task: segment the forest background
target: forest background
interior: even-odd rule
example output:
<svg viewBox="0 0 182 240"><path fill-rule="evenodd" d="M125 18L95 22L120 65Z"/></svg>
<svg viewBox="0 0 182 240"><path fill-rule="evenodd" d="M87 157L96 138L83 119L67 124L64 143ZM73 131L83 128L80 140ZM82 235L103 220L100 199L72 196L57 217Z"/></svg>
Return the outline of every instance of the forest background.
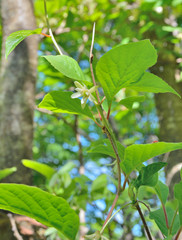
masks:
<svg viewBox="0 0 182 240"><path fill-rule="evenodd" d="M42 0L31 1L27 0L1 0L1 25L2 29L0 38L2 47L1 56L0 99L0 169L17 166L17 171L3 181L37 185L51 192L55 192L66 199L71 204L79 206L81 222L89 224L81 230L92 232L100 227L109 207L112 203L117 184L111 172L112 166L108 166L113 160L101 154L88 154L89 147L103 135L102 131L90 122L76 116L53 114L47 111L41 110L36 107L46 93L52 90L65 89L73 90L71 80L55 70L41 57L44 55L57 54L50 38L43 36L33 36L22 42L5 61L4 53L6 37L16 30L42 28L44 33L48 33L47 31L43 4ZM48 0L47 6L51 28L64 53L77 60L87 77L90 78L89 61L89 55L93 23L96 22L96 31L94 49L94 65L103 54L118 44L123 44L149 38L158 51L158 63L149 70L170 84L177 91L182 94L182 77L181 73L182 61L181 55L182 51L182 0L148 0L128 1L100 0L94 1ZM171 94L147 94L144 103L135 102L131 109L130 107L117 106L112 113L111 124L117 137L123 145L127 146L134 143L150 143L157 140L169 142L182 142L182 100ZM145 239L139 218L130 210L124 214L122 212L118 213L107 229L106 233L109 239ZM165 172L161 177L170 187L171 197L172 197L174 184L179 181L179 173L181 166L182 151L177 151L163 156L163 160L168 162ZM58 185L48 183L40 174L31 171L23 166L21 159L32 159L39 162L48 164L57 169L60 173L57 177ZM136 91L122 91L118 95L118 101L124 96L136 96ZM144 199L151 194L148 188L143 189ZM126 196L121 195L120 204L127 202ZM49 237L56 238L56 232L52 231ZM157 159L150 159L151 163ZM158 202L154 201L154 208Z"/></svg>

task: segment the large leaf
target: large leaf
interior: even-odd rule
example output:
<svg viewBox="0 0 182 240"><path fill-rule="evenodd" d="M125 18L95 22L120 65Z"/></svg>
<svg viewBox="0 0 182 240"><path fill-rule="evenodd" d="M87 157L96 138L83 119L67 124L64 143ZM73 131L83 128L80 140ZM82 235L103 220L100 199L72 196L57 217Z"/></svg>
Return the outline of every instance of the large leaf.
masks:
<svg viewBox="0 0 182 240"><path fill-rule="evenodd" d="M23 159L25 160L22 160L23 165L34 170L38 172L44 176L48 179L50 179L53 175L55 172L55 170L49 166L45 164L29 160Z"/></svg>
<svg viewBox="0 0 182 240"><path fill-rule="evenodd" d="M130 96L132 97L128 97L126 98L121 100L119 103L123 105L129 109L131 110L133 106L134 103L137 102L143 102L145 100L145 96Z"/></svg>
<svg viewBox="0 0 182 240"><path fill-rule="evenodd" d="M101 141L100 140L98 145L96 145L97 143L97 141L95 145L91 150L90 148L89 152L94 153L99 153L108 155L114 158L116 158L116 156L111 144L109 140L110 139L105 139ZM122 159L120 160L124 159L124 155L125 147L118 141L117 140L117 145L119 156Z"/></svg>
<svg viewBox="0 0 182 240"><path fill-rule="evenodd" d="M155 221L157 225L161 231L165 236L168 236L168 228L167 228L164 214L163 209L159 209L157 210L152 212L151 211L149 215L150 219L156 220ZM171 225L172 220L175 212L172 208L166 207L167 216L168 216L169 225ZM172 233L173 235L178 231L180 223L179 225L179 216L177 215L174 222L172 230Z"/></svg>
<svg viewBox="0 0 182 240"><path fill-rule="evenodd" d="M7 37L6 42L6 47L5 45L6 49L5 56L7 58L10 53L14 50L17 45L27 37L34 34L40 34L42 30L39 28L40 29L30 30L23 30L14 32Z"/></svg>
<svg viewBox="0 0 182 240"><path fill-rule="evenodd" d="M77 61L70 57L65 55L61 55L55 56L49 55L51 56L44 56L45 59L56 69L64 75L72 79L77 80L81 80L79 81L85 80L85 78L82 71L77 62Z"/></svg>
<svg viewBox="0 0 182 240"><path fill-rule="evenodd" d="M93 118L93 116L88 106L86 105L87 106L83 109L81 106L81 101L78 99L73 99L71 98L72 92L54 91L52 91L46 95L38 107L41 108L43 108L49 110L53 112L60 113L79 114L84 115L90 118Z"/></svg>
<svg viewBox="0 0 182 240"><path fill-rule="evenodd" d="M124 172L128 175L129 174L138 167L144 162L149 159L162 154L179 149L182 149L182 143L174 143L160 142L156 142L158 143L144 144L138 144L132 145L126 148L125 150L124 161L121 162L121 167Z"/></svg>
<svg viewBox="0 0 182 240"><path fill-rule="evenodd" d="M169 189L167 185L166 185L160 181L159 180L156 186L155 185L155 190L161 202L164 204L166 203L169 193Z"/></svg>
<svg viewBox="0 0 182 240"><path fill-rule="evenodd" d="M135 181L134 185L135 185L136 188L138 188L143 185L154 186L157 184L158 180L158 176L157 172L167 164L163 162L156 162L144 167L143 166L139 172L139 175Z"/></svg>
<svg viewBox="0 0 182 240"><path fill-rule="evenodd" d="M0 209L7 210L17 214L25 215L35 219L39 222L49 227L54 227L65 235L68 239L73 240L75 239L76 234L78 230L79 223L79 219L74 210L69 207L68 203L64 199L50 194L38 188L19 184L0 184Z"/></svg>
<svg viewBox="0 0 182 240"><path fill-rule="evenodd" d="M145 40L137 42L119 46L109 51L101 57L96 67L96 75L102 86L107 99L109 104L110 104L113 98L118 91L122 88L130 84L139 80L147 69L156 63L157 57L156 51L152 45L149 40Z"/></svg>
<svg viewBox="0 0 182 240"><path fill-rule="evenodd" d="M171 87L164 81L162 79L155 75L148 72L145 72L142 77L138 81L131 83L126 87L128 87L135 90L145 92L161 93L170 92L174 94L175 94L180 97L180 95Z"/></svg>
<svg viewBox="0 0 182 240"><path fill-rule="evenodd" d="M8 168L0 170L0 180L1 180L6 177L10 175L16 171L18 169L15 167L11 167L13 168Z"/></svg>

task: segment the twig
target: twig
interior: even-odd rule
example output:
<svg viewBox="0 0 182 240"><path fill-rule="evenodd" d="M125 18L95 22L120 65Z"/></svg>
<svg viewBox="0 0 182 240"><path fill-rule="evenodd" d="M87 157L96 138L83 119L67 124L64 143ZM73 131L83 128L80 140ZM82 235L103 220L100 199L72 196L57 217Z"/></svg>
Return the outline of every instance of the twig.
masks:
<svg viewBox="0 0 182 240"><path fill-rule="evenodd" d="M22 236L19 234L16 224L15 219L14 219L12 214L10 213L8 213L7 216L8 216L12 227L12 232L13 230L14 236L15 236L17 240L23 240Z"/></svg>
<svg viewBox="0 0 182 240"><path fill-rule="evenodd" d="M137 201L141 203L148 209L149 213L151 211L149 206L145 203L142 201L139 200Z"/></svg>
<svg viewBox="0 0 182 240"><path fill-rule="evenodd" d="M63 54L58 45L55 39L51 29L50 27L48 15L47 10L46 4L46 0L44 0L44 6L46 21L47 25L49 32L49 33L54 44L56 48L60 55L64 55Z"/></svg>
<svg viewBox="0 0 182 240"><path fill-rule="evenodd" d="M181 233L182 229L182 227L181 227L178 232L174 240L178 240L179 237Z"/></svg>
<svg viewBox="0 0 182 240"><path fill-rule="evenodd" d="M170 235L172 233L173 225L178 211L178 206L173 216L170 227Z"/></svg>
<svg viewBox="0 0 182 240"><path fill-rule="evenodd" d="M96 86L95 76L94 75L92 63L93 63L93 47L94 43L95 31L95 24L94 22L93 28L92 39L90 51L90 66L91 74L94 86ZM96 93L98 104L100 104L100 100L98 91L96 88Z"/></svg>
<svg viewBox="0 0 182 240"><path fill-rule="evenodd" d="M149 240L153 240L150 232L146 222L144 216L138 203L137 201L135 204L136 209L137 209L139 214L142 221L147 235Z"/></svg>

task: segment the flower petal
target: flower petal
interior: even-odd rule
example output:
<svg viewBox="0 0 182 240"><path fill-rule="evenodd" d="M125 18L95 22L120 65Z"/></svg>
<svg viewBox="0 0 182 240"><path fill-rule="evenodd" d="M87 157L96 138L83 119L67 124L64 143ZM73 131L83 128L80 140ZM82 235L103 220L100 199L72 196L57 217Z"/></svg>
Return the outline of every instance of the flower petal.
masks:
<svg viewBox="0 0 182 240"><path fill-rule="evenodd" d="M91 93L88 99L92 102L95 102L95 98Z"/></svg>
<svg viewBox="0 0 182 240"><path fill-rule="evenodd" d="M97 86L93 86L90 90L89 88L89 92L91 93L95 92L98 87Z"/></svg>
<svg viewBox="0 0 182 240"><path fill-rule="evenodd" d="M77 81L74 82L74 83L77 88L81 88L82 89L83 88L82 84L81 84Z"/></svg>
<svg viewBox="0 0 182 240"><path fill-rule="evenodd" d="M83 97L81 100L81 105L83 109L86 105L88 97Z"/></svg>
<svg viewBox="0 0 182 240"><path fill-rule="evenodd" d="M76 98L81 97L81 93L79 92L75 92L77 93L73 93L71 96L71 98Z"/></svg>

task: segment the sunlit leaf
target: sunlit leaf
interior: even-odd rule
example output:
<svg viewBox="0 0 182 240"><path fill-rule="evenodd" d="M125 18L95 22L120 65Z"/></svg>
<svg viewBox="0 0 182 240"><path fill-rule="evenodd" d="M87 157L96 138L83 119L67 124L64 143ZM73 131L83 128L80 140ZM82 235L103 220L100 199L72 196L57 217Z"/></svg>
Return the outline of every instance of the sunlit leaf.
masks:
<svg viewBox="0 0 182 240"><path fill-rule="evenodd" d="M42 30L42 29L38 28L40 29L30 30L22 30L14 32L7 37L6 42L6 50L5 57L7 58L10 53L14 50L17 45L27 37L32 35L35 34L40 34Z"/></svg>
<svg viewBox="0 0 182 240"><path fill-rule="evenodd" d="M63 233L67 238L71 240L75 240L75 237L78 230L79 223L79 219L74 210L70 208L67 202L62 198L53 195L42 190L38 188L24 185L16 184L0 184L0 209L7 210L17 214L28 216L49 227L53 227Z"/></svg>

